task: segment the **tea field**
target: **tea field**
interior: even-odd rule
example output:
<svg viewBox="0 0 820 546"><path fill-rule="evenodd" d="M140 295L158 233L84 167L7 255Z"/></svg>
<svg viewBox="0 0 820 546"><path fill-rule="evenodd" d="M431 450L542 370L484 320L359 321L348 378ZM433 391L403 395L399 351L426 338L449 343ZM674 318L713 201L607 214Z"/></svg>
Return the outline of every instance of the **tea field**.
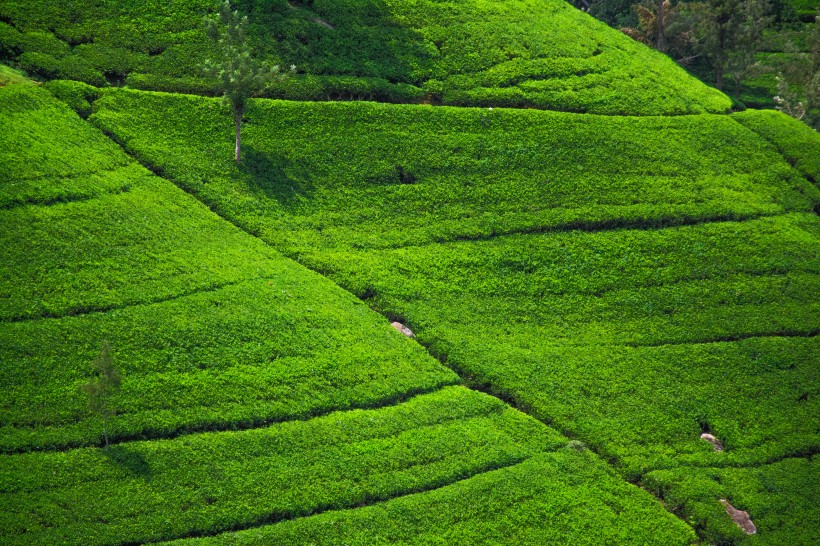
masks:
<svg viewBox="0 0 820 546"><path fill-rule="evenodd" d="M454 105L521 106L597 113L663 115L727 111L732 101L686 73L665 56L646 48L560 0L466 0L450 1L366 0L266 1L238 0L232 4L250 17L252 42L260 55L284 66L296 65L298 76L267 89L266 96L299 100L366 99L396 102L430 102ZM198 66L212 53L202 26L203 17L216 12L219 0L124 1L100 3L96 1L4 0L0 5L0 58L9 58L39 77L78 80L98 86L120 85L149 90L213 94L213 85L203 78Z"/></svg>
<svg viewBox="0 0 820 546"><path fill-rule="evenodd" d="M731 112L731 99L693 78L672 61L559 0L237 0L232 4L250 19L250 38L259 57L297 70L249 102L242 131L242 163L235 162L232 114L199 67L213 53L202 20L217 10L218 0L114 1L0 0L0 63L0 103L0 543L28 544L659 544L811 545L820 542L820 399L820 184L820 138L814 130L776 111ZM122 378L109 420L93 410L83 389L106 342ZM751 535L732 519L744 510L756 528Z"/></svg>
<svg viewBox="0 0 820 546"><path fill-rule="evenodd" d="M529 542L569 535L578 543L595 544L620 538L659 544L688 544L696 539L692 529L665 510L650 493L622 480L598 455L495 397L466 388L460 378L349 293L217 216L199 201L143 167L46 90L24 81L0 88L2 203L0 210L0 364L4 392L0 413L0 531L6 544L130 544L185 539L231 540L229 533L259 532L266 540L371 542L370 538L448 540L458 533L466 543L515 535ZM92 376L91 365L103 341L108 341L124 381L111 402L117 411L108 424L112 445L103 449L102 416L90 412L81 386ZM324 536L328 516L349 522ZM392 521L378 530L369 527L374 516ZM407 518L414 509L431 513L430 518Z"/></svg>
<svg viewBox="0 0 820 546"><path fill-rule="evenodd" d="M734 541L745 537L717 501L733 496L759 507L759 542L777 544L787 536L808 544L818 511L804 508L817 499L817 471L811 462L819 446L817 390L820 270L820 225L815 214L820 198L812 170L818 138L811 130L791 132L785 116L768 112L667 118L608 117L537 111L433 108L421 106L257 101L247 116L246 161L240 168L230 161L231 135L225 128L226 111L217 100L122 90L103 90L90 120L141 160L202 199L210 207L293 258L326 275L389 318L408 324L426 348L474 387L496 395L599 453L624 478L656 492L710 541ZM767 472L800 460L789 479L751 496L738 485L743 475L768 483ZM719 438L722 452L700 437L705 432ZM731 486L719 478L731 468L737 483Z"/></svg>

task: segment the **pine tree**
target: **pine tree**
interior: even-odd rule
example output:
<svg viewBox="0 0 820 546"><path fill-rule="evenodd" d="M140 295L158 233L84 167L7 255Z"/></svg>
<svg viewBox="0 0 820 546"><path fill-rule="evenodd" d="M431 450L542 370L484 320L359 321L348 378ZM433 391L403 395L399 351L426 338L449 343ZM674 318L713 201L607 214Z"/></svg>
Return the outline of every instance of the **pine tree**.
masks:
<svg viewBox="0 0 820 546"><path fill-rule="evenodd" d="M92 367L96 373L96 376L80 388L88 395L89 410L103 419L103 432L106 449L109 444L108 426L110 418L116 413L111 402L112 395L121 387L121 375L114 365L109 342L103 341L99 354L92 363Z"/></svg>
<svg viewBox="0 0 820 546"><path fill-rule="evenodd" d="M231 108L235 126L236 137L235 160L240 162L241 134L241 123L248 99L261 92L272 79L282 75L279 67L260 61L253 56L247 37L248 20L246 16L240 16L239 12L231 10L230 2L226 0L220 6L218 16L214 19L206 19L206 32L216 48L217 58L206 60L204 67L205 72L217 81L219 91ZM296 69L292 66L291 71Z"/></svg>

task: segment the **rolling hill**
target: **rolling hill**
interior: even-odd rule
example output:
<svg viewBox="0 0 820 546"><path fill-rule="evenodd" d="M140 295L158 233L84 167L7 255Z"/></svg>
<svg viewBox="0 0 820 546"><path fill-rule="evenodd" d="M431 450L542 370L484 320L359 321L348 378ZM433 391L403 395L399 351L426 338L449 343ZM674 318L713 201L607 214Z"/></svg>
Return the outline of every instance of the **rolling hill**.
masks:
<svg viewBox="0 0 820 546"><path fill-rule="evenodd" d="M779 112L729 112L730 101L657 54L557 0L236 2L252 21L254 43L262 56L298 66L301 73L252 101L245 117L243 163L235 164L229 111L196 69L209 52L200 24L217 3L211 0L70 2L0 1L0 56L49 82L41 86L3 68L0 92L0 378L6 387L0 424L0 531L9 543L470 544L812 544L818 539L819 354L820 136ZM101 419L88 411L82 391L103 339L109 342L125 379L111 424L114 445L102 450ZM757 532L749 536L731 519L723 502L749 513ZM415 338L402 337L388 322L410 326Z"/></svg>

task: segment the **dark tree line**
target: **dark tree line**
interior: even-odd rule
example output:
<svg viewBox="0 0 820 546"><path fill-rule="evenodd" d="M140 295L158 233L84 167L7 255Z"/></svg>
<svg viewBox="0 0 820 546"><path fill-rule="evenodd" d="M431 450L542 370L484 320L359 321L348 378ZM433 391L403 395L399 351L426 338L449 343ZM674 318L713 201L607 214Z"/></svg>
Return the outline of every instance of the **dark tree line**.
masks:
<svg viewBox="0 0 820 546"><path fill-rule="evenodd" d="M637 3L633 0L571 0L573 4L637 40L665 53L717 88L740 96L743 83L753 76L768 71L776 74L777 90L770 90L775 107L799 119L817 118L820 107L820 17L812 25L804 18L802 23L788 0L641 0ZM758 55L765 47L766 36L786 30L808 28L812 31L800 30L804 37L808 34L808 49L791 51L793 59L774 68L760 63Z"/></svg>

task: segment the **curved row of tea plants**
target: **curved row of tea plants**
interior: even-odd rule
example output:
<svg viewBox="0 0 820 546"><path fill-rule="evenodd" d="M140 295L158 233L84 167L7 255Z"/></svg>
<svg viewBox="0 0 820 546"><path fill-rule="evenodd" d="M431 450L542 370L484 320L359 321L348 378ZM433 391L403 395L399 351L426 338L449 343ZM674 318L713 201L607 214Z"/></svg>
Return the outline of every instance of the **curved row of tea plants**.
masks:
<svg viewBox="0 0 820 546"><path fill-rule="evenodd" d="M653 501L632 495L636 488L596 464L590 452L570 447L536 456L518 465L493 471L429 492L410 495L367 507L326 513L213 537L182 540L169 543L175 546L246 545L293 545L316 544L339 545L399 544L559 544L566 543L595 546L602 544L686 544L695 536L681 531L678 525L670 525L654 513ZM629 501L620 500L627 494Z"/></svg>
<svg viewBox="0 0 820 546"><path fill-rule="evenodd" d="M622 118L522 110L432 108L364 103L304 103L256 100L248 111L243 136L245 160L239 167L224 160L235 146L225 107L216 99L121 90L104 91L91 119L144 161L157 167L222 214L252 233L260 234L290 255L309 255L318 249L383 248L528 231L625 226L662 226L813 210L820 193L784 161L772 144L726 116L691 116L668 118Z"/></svg>
<svg viewBox="0 0 820 546"><path fill-rule="evenodd" d="M308 2L234 0L233 6L249 16L252 40L260 55L286 66L294 63L302 74L267 89L266 96L299 100L364 99L396 102L437 102L454 105L528 107L611 114L669 115L727 111L732 104L727 97L690 76L667 57L640 44L560 0L533 2L526 0L413 1L401 0L327 0ZM0 7L0 59L13 59L24 69L45 79L61 78L82 81L99 86L124 84L140 89L207 94L214 93L214 84L203 79L199 67L212 51L203 31L202 18L215 12L220 0L124 1L101 3L87 0L59 3L42 0L6 0Z"/></svg>

